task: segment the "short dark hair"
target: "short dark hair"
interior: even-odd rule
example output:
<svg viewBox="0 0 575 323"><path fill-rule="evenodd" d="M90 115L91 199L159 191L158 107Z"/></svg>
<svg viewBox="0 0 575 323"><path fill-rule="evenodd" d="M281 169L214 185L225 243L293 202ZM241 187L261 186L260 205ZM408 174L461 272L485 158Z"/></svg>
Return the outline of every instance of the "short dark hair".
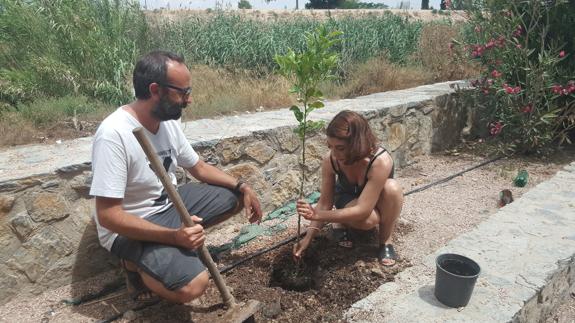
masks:
<svg viewBox="0 0 575 323"><path fill-rule="evenodd" d="M361 115L355 112L347 110L345 110L338 113L330 122L326 130L326 136L343 140L344 140L349 148L346 154L345 163L349 164L362 159L372 154L375 150L377 146L377 139L373 133L367 120Z"/></svg>
<svg viewBox="0 0 575 323"><path fill-rule="evenodd" d="M153 51L141 57L136 64L133 73L133 84L136 98L141 99L146 99L150 98L151 94L149 90L149 85L152 83L167 83L167 68L166 66L168 61L175 61L180 63L184 63L184 58L180 55L172 52L157 50L158 51Z"/></svg>

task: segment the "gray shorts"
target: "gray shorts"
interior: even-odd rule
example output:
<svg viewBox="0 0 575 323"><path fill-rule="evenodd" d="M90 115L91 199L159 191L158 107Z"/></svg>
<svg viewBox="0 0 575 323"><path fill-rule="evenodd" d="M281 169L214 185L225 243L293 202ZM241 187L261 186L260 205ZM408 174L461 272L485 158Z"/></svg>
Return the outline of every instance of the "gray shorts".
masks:
<svg viewBox="0 0 575 323"><path fill-rule="evenodd" d="M134 240L119 235L115 240L111 249L112 253L120 258L133 262L143 271L162 283L169 290L176 290L181 288L206 269L194 251L169 245L151 242ZM207 227L219 221L220 216L234 209L239 201L237 197L231 190L221 187L204 184L190 183L179 187L178 191L190 214L203 218L202 226ZM176 229L181 227L180 217L174 205L165 211L146 217L145 220L169 228Z"/></svg>

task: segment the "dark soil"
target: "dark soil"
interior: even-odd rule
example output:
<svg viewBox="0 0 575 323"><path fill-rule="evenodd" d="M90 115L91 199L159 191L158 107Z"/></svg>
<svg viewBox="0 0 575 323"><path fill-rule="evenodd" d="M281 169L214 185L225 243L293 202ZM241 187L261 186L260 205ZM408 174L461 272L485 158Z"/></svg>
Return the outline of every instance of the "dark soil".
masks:
<svg viewBox="0 0 575 323"><path fill-rule="evenodd" d="M410 266L409 262L400 260L392 267L381 266L376 259L377 244L374 232L354 233L354 249L346 249L338 246L324 230L314 241L300 265L296 264L292 258L291 249L294 244L288 244L243 264L223 275L237 301L257 300L261 302L263 308L254 316L257 322L336 322L342 320L343 311L355 302L368 295L382 284L394 279L395 274ZM174 305L163 302L138 312L137 317L145 317L147 322L171 322L189 320L196 322L213 322L226 313L221 303L221 297L213 283L204 296L190 304L182 305ZM295 289L306 291L287 290L281 287L286 285L286 278L300 282ZM230 263L238 259L227 259L223 256L222 263ZM410 229L400 226L399 235Z"/></svg>

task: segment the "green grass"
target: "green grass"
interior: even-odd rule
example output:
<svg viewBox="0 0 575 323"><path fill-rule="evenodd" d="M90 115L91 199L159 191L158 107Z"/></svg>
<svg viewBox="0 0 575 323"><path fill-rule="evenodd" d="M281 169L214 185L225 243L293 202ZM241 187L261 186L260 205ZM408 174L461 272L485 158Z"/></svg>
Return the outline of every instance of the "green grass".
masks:
<svg viewBox="0 0 575 323"><path fill-rule="evenodd" d="M147 23L138 5L128 1L112 0L32 0L28 1L12 0L0 0L0 79L3 85L0 89L0 101L12 103L33 101L38 97L60 97L72 94L81 94L107 102L119 103L130 98L130 87L126 79L130 72L136 59L146 46Z"/></svg>
<svg viewBox="0 0 575 323"><path fill-rule="evenodd" d="M152 27L153 43L157 47L165 48L184 54L192 62L216 66L270 71L277 68L273 58L276 54L286 53L289 47L299 52L304 46L304 33L313 31L321 22L313 19L300 17L289 19L261 21L243 18L236 14L218 14L206 17L192 16L185 20L167 21ZM341 57L341 70L345 72L352 64L365 61L371 57L379 56L385 53L390 61L397 63L405 63L407 57L416 50L420 32L423 25L421 22L411 22L404 18L389 13L379 17L369 16L354 18L331 19L327 21L328 28L342 31L344 35L343 43L337 48Z"/></svg>

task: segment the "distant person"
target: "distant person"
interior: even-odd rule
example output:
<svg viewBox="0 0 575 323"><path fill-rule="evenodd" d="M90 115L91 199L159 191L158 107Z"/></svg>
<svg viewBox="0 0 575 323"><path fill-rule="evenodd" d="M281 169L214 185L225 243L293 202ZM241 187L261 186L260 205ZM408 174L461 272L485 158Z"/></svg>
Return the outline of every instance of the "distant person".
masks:
<svg viewBox="0 0 575 323"><path fill-rule="evenodd" d="M350 248L354 245L349 236L348 228L367 230L378 228L379 246L377 257L383 266L393 266L398 258L392 243L392 235L403 205L403 192L399 183L394 178L394 164L391 156L387 150L379 146L367 120L363 116L351 111L342 111L335 116L326 129L327 143L330 152L323 158L321 170L321 196L315 208L303 200L297 201L297 210L298 214L311 221L304 238L294 246L294 256L299 258L308 247L316 234L325 223L334 223L334 232L340 246Z"/></svg>
<svg viewBox="0 0 575 323"><path fill-rule="evenodd" d="M250 222L260 221L262 214L260 204L253 190L246 184L201 160L182 132L179 121L183 110L191 101L190 73L182 57L170 52L154 51L144 56L137 62L133 74L133 83L136 100L117 109L102 122L94 137L92 156L93 179L90 194L95 196L96 210L96 220L100 243L113 254L119 257L126 272L128 286L134 299L138 301L154 301L160 296L172 302L185 303L200 296L208 286L209 278L206 269L198 258L195 250L203 245L205 239L204 228L220 223L243 208ZM182 226L179 216L157 176L152 170L144 152L132 132L135 127L144 127L147 136L175 185L177 166L184 167L193 177L206 184L190 183L179 187L178 191L194 221L202 223L189 227Z"/></svg>

